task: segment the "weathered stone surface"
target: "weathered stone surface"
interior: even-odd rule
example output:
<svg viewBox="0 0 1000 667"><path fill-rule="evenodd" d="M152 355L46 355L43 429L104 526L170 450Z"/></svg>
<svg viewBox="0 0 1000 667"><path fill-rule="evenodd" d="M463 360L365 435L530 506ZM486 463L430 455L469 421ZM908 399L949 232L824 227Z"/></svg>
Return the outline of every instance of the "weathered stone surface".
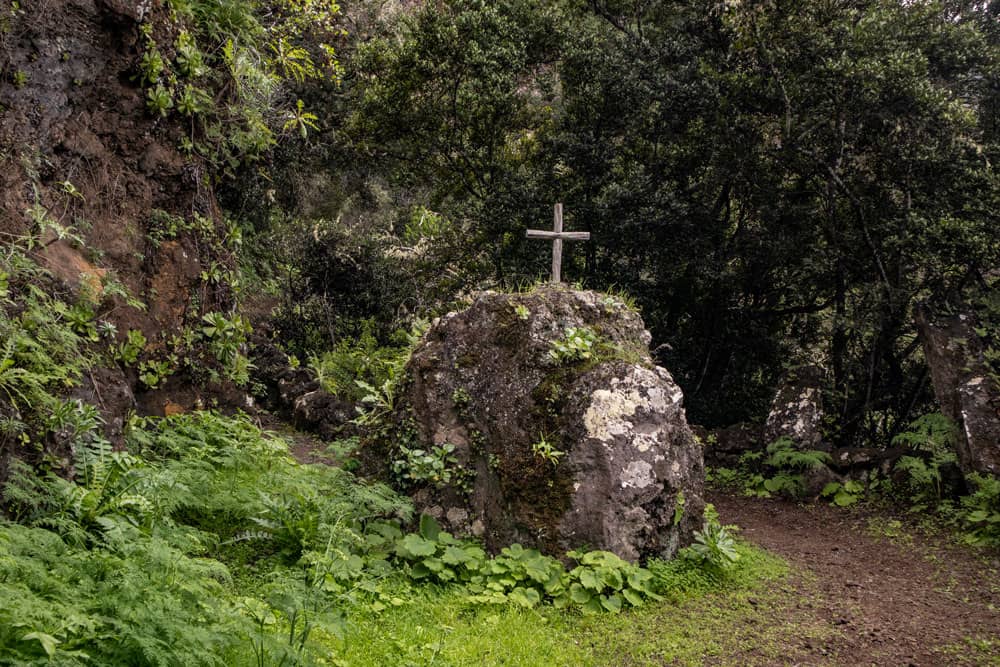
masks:
<svg viewBox="0 0 1000 667"><path fill-rule="evenodd" d="M354 403L341 400L323 389L317 389L299 396L294 402L293 421L297 427L317 433L321 437L328 440L350 434L346 431L352 430L352 421L357 415Z"/></svg>
<svg viewBox="0 0 1000 667"><path fill-rule="evenodd" d="M312 370L299 367L292 367L289 357L270 341L258 336L252 343L252 353L255 366L253 380L268 390L264 399L266 407L293 422L297 428L315 433L328 440L355 434L356 428L352 421L358 414L354 403L342 400L323 389Z"/></svg>
<svg viewBox="0 0 1000 667"><path fill-rule="evenodd" d="M396 415L413 428L415 441L425 448L450 442L467 480L467 492L453 485L442 489L428 485L412 490L416 504L456 532L481 536L493 550L515 541L557 554L578 546L610 550L632 560L653 556L669 556L688 543L701 522L704 473L701 450L686 423L680 390L667 371L652 364L648 352L649 337L639 316L612 297L550 285L527 294L484 293L466 311L450 314L435 322L413 355ZM600 337L594 358L560 361L550 356L554 341L563 340L570 327L588 328ZM547 459L539 444L543 440L562 455ZM390 442L384 461L400 458Z"/></svg>
<svg viewBox="0 0 1000 667"><path fill-rule="evenodd" d="M1000 476L1000 390L984 358L982 344L974 329L974 321L972 315L962 314L935 316L925 305L916 310L915 320L926 360L930 369L935 394L943 412L959 427L960 435L956 448L960 466L965 473L976 472Z"/></svg>
<svg viewBox="0 0 1000 667"><path fill-rule="evenodd" d="M895 464L901 456L910 452L906 447L894 447L884 450L869 448L838 448L831 452L831 459L830 468L839 473L845 474L858 473L865 471L877 471L886 475L890 474Z"/></svg>
<svg viewBox="0 0 1000 667"><path fill-rule="evenodd" d="M774 399L764 428L763 439L765 445L784 437L790 438L800 450L829 450L830 446L824 442L821 429L824 415L821 398L822 369L812 364L799 366L788 371L783 378Z"/></svg>

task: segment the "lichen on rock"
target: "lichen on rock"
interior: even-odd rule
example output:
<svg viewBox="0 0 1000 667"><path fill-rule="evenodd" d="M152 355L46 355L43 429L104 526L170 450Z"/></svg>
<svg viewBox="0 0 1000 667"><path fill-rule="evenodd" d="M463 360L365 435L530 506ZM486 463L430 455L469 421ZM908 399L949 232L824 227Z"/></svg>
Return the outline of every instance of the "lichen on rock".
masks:
<svg viewBox="0 0 1000 667"><path fill-rule="evenodd" d="M419 509L432 511L452 531L480 536L492 550L515 541L557 554L578 546L610 550L625 558L668 557L690 541L701 520L703 481L702 453L685 420L682 392L665 369L654 366L648 352L650 338L639 315L613 296L550 285L522 294L483 293L463 312L450 313L435 322L412 356L396 410L396 424L407 425L406 444L386 442L382 459L387 467L401 456L402 446L430 451L447 443L453 446L454 465L463 471L446 484L427 482L409 487Z"/></svg>

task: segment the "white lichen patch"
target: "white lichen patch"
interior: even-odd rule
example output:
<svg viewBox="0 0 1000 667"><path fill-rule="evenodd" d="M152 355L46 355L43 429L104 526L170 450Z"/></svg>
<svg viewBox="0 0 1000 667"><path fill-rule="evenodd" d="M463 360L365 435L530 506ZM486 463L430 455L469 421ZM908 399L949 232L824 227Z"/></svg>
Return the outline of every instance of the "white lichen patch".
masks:
<svg viewBox="0 0 1000 667"><path fill-rule="evenodd" d="M645 403L638 391L634 389L630 391L599 389L592 393L590 404L584 415L584 423L588 436L603 441L611 440L614 436L627 434L631 429L633 424L626 418L633 416L640 405ZM617 381L611 382L614 386Z"/></svg>
<svg viewBox="0 0 1000 667"><path fill-rule="evenodd" d="M630 488L644 489L657 481L652 465L646 461L639 460L630 462L624 469L620 477L620 484L623 489Z"/></svg>
<svg viewBox="0 0 1000 667"><path fill-rule="evenodd" d="M651 434L637 433L633 439L633 443L635 447L639 452L644 453L649 451L658 447L659 442L658 438Z"/></svg>
<svg viewBox="0 0 1000 667"><path fill-rule="evenodd" d="M584 423L588 436L606 442L617 436L626 435L633 431L634 425L629 418L633 417L640 408L651 413L663 413L675 397L668 396L664 389L657 386L657 378L650 371L638 368L635 372L639 379L649 379L647 383L639 384L616 378L610 382L612 389L598 389L592 393L589 406L584 415ZM647 451L652 444L644 440L649 445L639 451ZM649 378L643 378L643 374L649 374Z"/></svg>

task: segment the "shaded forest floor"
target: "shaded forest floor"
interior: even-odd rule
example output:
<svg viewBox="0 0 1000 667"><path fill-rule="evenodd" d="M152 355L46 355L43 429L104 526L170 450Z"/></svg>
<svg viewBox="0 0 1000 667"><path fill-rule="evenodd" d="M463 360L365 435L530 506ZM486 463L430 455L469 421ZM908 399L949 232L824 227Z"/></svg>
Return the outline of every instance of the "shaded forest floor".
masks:
<svg viewBox="0 0 1000 667"><path fill-rule="evenodd" d="M715 494L710 500L715 504L724 523L740 525L742 537L789 561L793 575L778 585L797 600L795 605L767 608L768 622L803 624L811 628L807 636L787 636L787 664L887 665L1000 665L1000 552L980 552L948 544L947 538L915 529L906 522L869 509L844 510L823 505L800 505L789 502Z"/></svg>

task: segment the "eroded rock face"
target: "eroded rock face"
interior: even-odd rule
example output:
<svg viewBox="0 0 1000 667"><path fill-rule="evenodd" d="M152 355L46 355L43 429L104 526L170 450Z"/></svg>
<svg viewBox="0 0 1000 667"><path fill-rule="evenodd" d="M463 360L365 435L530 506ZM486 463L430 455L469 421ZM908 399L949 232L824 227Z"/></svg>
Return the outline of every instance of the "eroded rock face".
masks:
<svg viewBox="0 0 1000 667"><path fill-rule="evenodd" d="M824 415L821 398L822 369L814 365L804 365L794 368L786 373L772 403L771 409L765 424L763 436L765 445L784 437L790 438L800 450L830 450L829 445L824 442L821 429Z"/></svg>
<svg viewBox="0 0 1000 667"><path fill-rule="evenodd" d="M460 476L442 488L428 482L411 489L418 508L436 516L453 531L480 536L494 550L515 541L557 554L578 546L610 550L631 561L652 556L669 557L688 542L702 521L703 455L686 422L681 392L667 371L652 364L648 352L649 337L639 316L612 297L550 285L528 294L482 294L466 312L452 313L436 322L412 357L397 416L413 432L409 448L452 444ZM556 358L551 354L555 342L568 340L567 331L591 331L596 341L590 358ZM401 450L390 442L383 456L387 465L401 459Z"/></svg>
<svg viewBox="0 0 1000 667"><path fill-rule="evenodd" d="M976 472L1000 476L1000 391L983 356L983 346L974 329L972 315L962 314L935 317L926 307L916 309L916 323L932 378L935 394L943 412L958 426L960 433L956 449L961 469L964 473Z"/></svg>

